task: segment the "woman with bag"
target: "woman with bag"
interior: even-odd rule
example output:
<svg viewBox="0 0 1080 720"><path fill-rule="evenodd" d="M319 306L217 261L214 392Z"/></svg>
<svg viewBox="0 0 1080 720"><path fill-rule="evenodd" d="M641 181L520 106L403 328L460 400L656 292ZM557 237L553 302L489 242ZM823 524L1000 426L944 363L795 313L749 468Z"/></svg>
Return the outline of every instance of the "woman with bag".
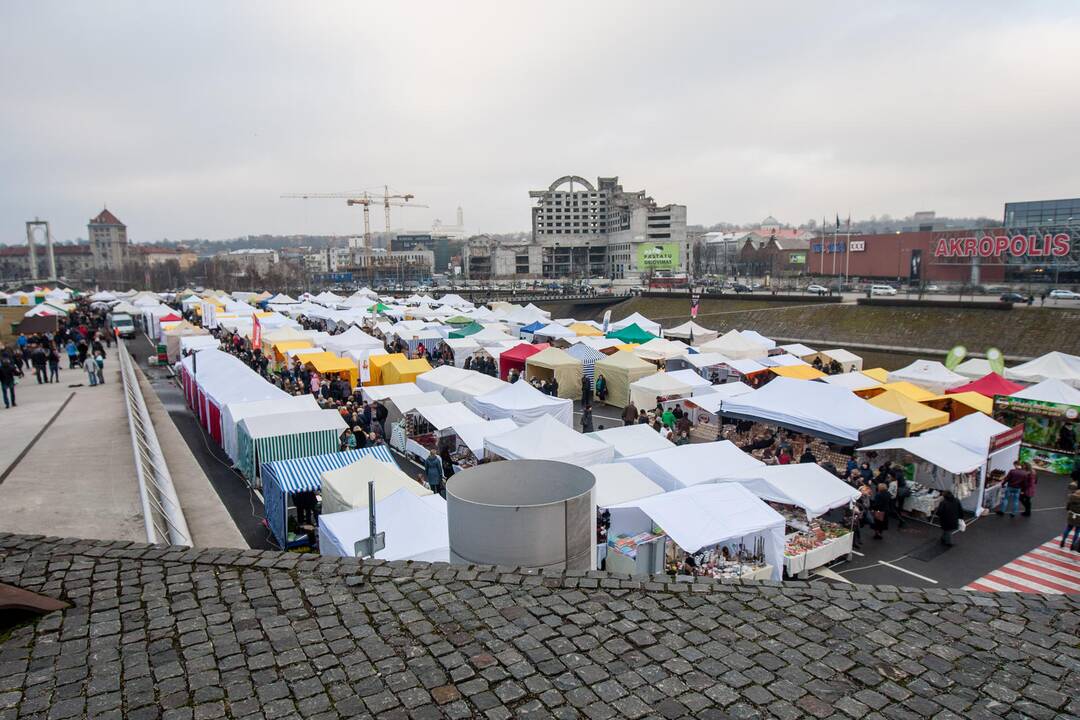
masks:
<svg viewBox="0 0 1080 720"><path fill-rule="evenodd" d="M888 491L887 485L880 482L877 486L877 491L873 496L870 502L870 508L873 524L874 532L873 539L882 539L882 532L888 529L888 515L889 511L892 506L892 498Z"/></svg>

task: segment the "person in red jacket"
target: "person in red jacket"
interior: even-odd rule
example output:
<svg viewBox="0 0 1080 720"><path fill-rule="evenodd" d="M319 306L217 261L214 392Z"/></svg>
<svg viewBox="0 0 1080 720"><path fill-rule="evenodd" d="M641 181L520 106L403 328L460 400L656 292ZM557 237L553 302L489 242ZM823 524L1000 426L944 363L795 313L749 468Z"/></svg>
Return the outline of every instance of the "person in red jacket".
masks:
<svg viewBox="0 0 1080 720"><path fill-rule="evenodd" d="M1024 462L1022 466L1023 471L1027 474L1027 481L1021 489L1020 501L1024 508L1022 515L1026 517L1030 517L1032 508L1032 498L1035 496L1037 484L1037 476L1029 462Z"/></svg>

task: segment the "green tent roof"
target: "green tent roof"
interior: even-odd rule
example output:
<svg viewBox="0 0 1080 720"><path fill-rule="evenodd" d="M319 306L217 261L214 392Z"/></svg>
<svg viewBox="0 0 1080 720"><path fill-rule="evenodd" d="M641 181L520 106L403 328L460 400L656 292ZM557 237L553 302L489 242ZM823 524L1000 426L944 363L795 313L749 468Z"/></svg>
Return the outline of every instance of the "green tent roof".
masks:
<svg viewBox="0 0 1080 720"><path fill-rule="evenodd" d="M641 344L653 339L657 338L657 336L643 329L635 323L616 331L608 332L606 337L619 340L625 343L634 343Z"/></svg>
<svg viewBox="0 0 1080 720"><path fill-rule="evenodd" d="M467 325L474 322L473 319L462 315L458 315L445 320L446 324L455 325Z"/></svg>
<svg viewBox="0 0 1080 720"><path fill-rule="evenodd" d="M449 338L454 339L463 338L479 332L484 329L483 326L473 321L472 323L456 330L450 333Z"/></svg>

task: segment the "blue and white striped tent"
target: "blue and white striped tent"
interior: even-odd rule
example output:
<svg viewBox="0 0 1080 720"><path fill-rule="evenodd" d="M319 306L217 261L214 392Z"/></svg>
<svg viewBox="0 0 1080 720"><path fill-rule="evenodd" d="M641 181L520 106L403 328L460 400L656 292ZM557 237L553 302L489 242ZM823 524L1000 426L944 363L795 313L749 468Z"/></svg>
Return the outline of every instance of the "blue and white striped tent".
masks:
<svg viewBox="0 0 1080 720"><path fill-rule="evenodd" d="M584 375L593 380L596 361L606 357L603 353L588 345L579 342L572 345L566 350L568 354L582 362Z"/></svg>
<svg viewBox="0 0 1080 720"><path fill-rule="evenodd" d="M396 467L398 467L385 444L359 449L293 459L269 462L262 465L262 475L265 516L270 529L280 547L285 548L289 546L287 535L287 520L288 498L290 494L305 491L318 491L321 487L321 473L349 465L367 456Z"/></svg>

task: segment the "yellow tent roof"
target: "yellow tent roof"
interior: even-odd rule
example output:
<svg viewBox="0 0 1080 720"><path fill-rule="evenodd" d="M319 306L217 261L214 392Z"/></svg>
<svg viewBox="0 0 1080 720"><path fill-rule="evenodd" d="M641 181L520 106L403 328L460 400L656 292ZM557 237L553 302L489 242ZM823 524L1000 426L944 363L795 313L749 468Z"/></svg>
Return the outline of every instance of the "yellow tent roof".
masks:
<svg viewBox="0 0 1080 720"><path fill-rule="evenodd" d="M573 323L567 328L578 336L603 336L603 332L593 326L586 323Z"/></svg>
<svg viewBox="0 0 1080 720"><path fill-rule="evenodd" d="M916 401L924 401L935 397L934 393L927 390L907 381L897 381L899 382L885 383L879 389L896 391Z"/></svg>
<svg viewBox="0 0 1080 720"><path fill-rule="evenodd" d="M827 376L826 374L808 365L798 365L794 366L777 366L768 368L774 373L779 376L796 379L811 380Z"/></svg>
<svg viewBox="0 0 1080 720"><path fill-rule="evenodd" d="M623 351L627 351L631 352L640 345L636 343L630 343L628 344L622 344L614 346L616 350Z"/></svg>
<svg viewBox="0 0 1080 720"><path fill-rule="evenodd" d="M304 365L311 365L315 370L324 375L330 373L347 373L351 383L355 386L359 371L358 366L350 360L337 356L330 352L321 352L299 356Z"/></svg>
<svg viewBox="0 0 1080 720"><path fill-rule="evenodd" d="M422 358L412 359L398 358L383 367L381 374L382 381L387 384L393 384L414 382L418 375L433 370L427 360Z"/></svg>
<svg viewBox="0 0 1080 720"><path fill-rule="evenodd" d="M901 415L907 418L907 435L947 424L950 418L948 413L934 409L914 400L903 393L896 390L888 390L866 401L881 409Z"/></svg>
<svg viewBox="0 0 1080 720"><path fill-rule="evenodd" d="M368 385L379 385L383 384L382 373L384 368L391 362L395 360L403 360L407 359L405 355L401 353L371 356L368 358L369 376Z"/></svg>
<svg viewBox="0 0 1080 720"><path fill-rule="evenodd" d="M955 400L976 410L984 413L988 415L992 415L993 409L993 399L974 391L968 391L964 392L936 396L920 402L933 402L947 400Z"/></svg>
<svg viewBox="0 0 1080 720"><path fill-rule="evenodd" d="M859 371L864 374L881 383L888 383L888 371L882 368L872 368L870 369L866 369Z"/></svg>

